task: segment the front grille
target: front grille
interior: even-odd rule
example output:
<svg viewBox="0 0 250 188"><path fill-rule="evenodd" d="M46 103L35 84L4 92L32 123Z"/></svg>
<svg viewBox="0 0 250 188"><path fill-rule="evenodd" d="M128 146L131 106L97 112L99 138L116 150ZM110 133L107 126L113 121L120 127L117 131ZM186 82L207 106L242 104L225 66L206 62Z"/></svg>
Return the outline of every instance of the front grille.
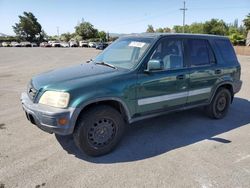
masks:
<svg viewBox="0 0 250 188"><path fill-rule="evenodd" d="M31 82L30 82L27 89L27 93L30 99L34 102L37 92L37 91L33 86Z"/></svg>

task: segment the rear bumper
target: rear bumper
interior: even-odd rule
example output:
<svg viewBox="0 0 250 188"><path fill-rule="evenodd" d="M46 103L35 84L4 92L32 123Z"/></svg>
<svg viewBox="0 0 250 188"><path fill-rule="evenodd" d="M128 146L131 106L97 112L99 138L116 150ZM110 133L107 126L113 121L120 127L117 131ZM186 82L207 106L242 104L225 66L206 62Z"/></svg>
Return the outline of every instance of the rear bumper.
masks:
<svg viewBox="0 0 250 188"><path fill-rule="evenodd" d="M235 81L233 82L233 86L234 94L239 92L241 89L242 85L242 81L240 80Z"/></svg>
<svg viewBox="0 0 250 188"><path fill-rule="evenodd" d="M30 122L34 124L39 128L46 132L51 133L55 133L61 135L68 135L73 133L74 128L78 113L76 108L72 108L62 109L51 107L45 105L34 103L32 102L26 93L22 93L21 98L22 107L25 112L27 118ZM61 118L65 118L69 121L64 125L60 125L57 121Z"/></svg>

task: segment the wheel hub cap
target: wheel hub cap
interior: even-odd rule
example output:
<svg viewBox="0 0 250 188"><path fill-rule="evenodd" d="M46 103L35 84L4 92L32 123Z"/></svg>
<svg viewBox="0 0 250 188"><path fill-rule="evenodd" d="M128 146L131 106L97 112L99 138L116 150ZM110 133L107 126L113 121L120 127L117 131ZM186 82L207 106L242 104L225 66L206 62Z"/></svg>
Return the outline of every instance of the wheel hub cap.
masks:
<svg viewBox="0 0 250 188"><path fill-rule="evenodd" d="M226 98L223 96L219 98L217 104L217 108L219 111L223 111L225 109L226 105Z"/></svg>
<svg viewBox="0 0 250 188"><path fill-rule="evenodd" d="M92 145L97 146L102 146L107 144L112 140L114 136L116 131L115 126L113 121L108 119L103 118L95 122L91 128L90 129L88 135L89 140Z"/></svg>

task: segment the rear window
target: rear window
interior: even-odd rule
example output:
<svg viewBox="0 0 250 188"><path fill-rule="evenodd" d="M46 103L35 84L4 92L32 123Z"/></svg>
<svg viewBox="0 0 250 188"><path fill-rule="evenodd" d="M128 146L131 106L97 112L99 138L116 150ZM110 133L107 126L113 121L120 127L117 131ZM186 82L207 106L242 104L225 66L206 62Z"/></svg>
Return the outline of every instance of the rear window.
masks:
<svg viewBox="0 0 250 188"><path fill-rule="evenodd" d="M228 62L233 61L237 61L237 57L236 56L233 48L232 45L229 40L220 39L215 41L216 44L219 49L220 53L221 54L223 59L224 59L224 61Z"/></svg>
<svg viewBox="0 0 250 188"><path fill-rule="evenodd" d="M207 40L199 39L188 39L187 44L189 53L188 54L189 59L191 66L199 66L208 65L212 63L215 63L215 59L212 51L209 45Z"/></svg>

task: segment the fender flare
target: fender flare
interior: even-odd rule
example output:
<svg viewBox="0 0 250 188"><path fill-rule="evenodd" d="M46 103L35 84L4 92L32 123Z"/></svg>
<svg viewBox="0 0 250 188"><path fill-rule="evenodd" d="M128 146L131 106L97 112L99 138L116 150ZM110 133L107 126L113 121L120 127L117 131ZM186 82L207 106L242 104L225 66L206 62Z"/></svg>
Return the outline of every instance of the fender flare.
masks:
<svg viewBox="0 0 250 188"><path fill-rule="evenodd" d="M212 94L209 100L209 105L211 103L218 89L219 88L224 85L231 85L232 89L233 87L233 82L231 81L224 81L222 82L216 86L213 90ZM233 100L234 94L232 91L232 100L231 103Z"/></svg>

